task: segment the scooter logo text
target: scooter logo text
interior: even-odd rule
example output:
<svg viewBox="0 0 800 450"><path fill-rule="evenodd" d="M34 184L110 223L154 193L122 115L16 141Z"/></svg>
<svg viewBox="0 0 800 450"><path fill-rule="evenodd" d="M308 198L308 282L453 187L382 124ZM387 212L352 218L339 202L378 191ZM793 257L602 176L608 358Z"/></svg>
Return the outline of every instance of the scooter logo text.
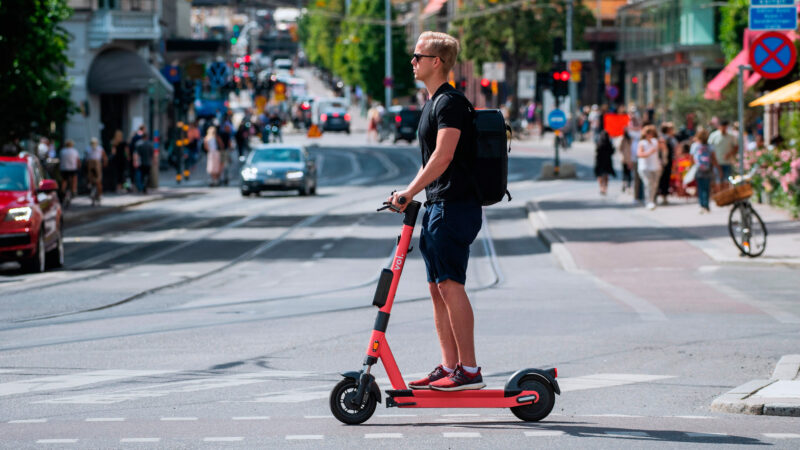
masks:
<svg viewBox="0 0 800 450"><path fill-rule="evenodd" d="M379 341L377 340L376 339L373 343L372 347L372 351L376 353L377 353L379 346Z"/></svg>
<svg viewBox="0 0 800 450"><path fill-rule="evenodd" d="M393 270L400 270L402 267L404 260L404 256L402 255L397 255L394 261Z"/></svg>

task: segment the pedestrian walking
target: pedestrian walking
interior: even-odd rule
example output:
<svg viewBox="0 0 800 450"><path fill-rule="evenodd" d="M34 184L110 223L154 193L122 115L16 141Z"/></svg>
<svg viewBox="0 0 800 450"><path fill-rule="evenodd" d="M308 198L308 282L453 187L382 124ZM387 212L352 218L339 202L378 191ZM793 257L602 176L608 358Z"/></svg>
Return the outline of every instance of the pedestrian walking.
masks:
<svg viewBox="0 0 800 450"><path fill-rule="evenodd" d="M81 164L80 154L76 148L73 139L66 139L64 148L62 148L59 155L60 163L60 170L62 178L62 184L61 189L63 193L70 192L74 198L77 193L78 170L80 170Z"/></svg>
<svg viewBox="0 0 800 450"><path fill-rule="evenodd" d="M154 148L147 133L143 131L141 138L138 140L134 149L134 164L135 182L139 193L146 194L149 185L154 155Z"/></svg>
<svg viewBox="0 0 800 450"><path fill-rule="evenodd" d="M644 185L644 197L646 201L646 207L650 210L655 209L655 199L657 192L659 177L662 169L659 154L660 148L657 136L657 132L654 125L648 125L643 128L642 134L643 136L638 145L636 153L638 158L637 165L637 171Z"/></svg>
<svg viewBox="0 0 800 450"><path fill-rule="evenodd" d="M380 118L377 107L373 104L369 109L367 113L368 126L367 135L367 143L374 142L378 142L378 126Z"/></svg>
<svg viewBox="0 0 800 450"><path fill-rule="evenodd" d="M96 188L96 197L95 201L99 204L102 194L102 177L104 168L108 166L108 161L106 153L96 137L92 137L90 140L90 146L87 152L87 174L88 182Z"/></svg>
<svg viewBox="0 0 800 450"><path fill-rule="evenodd" d="M430 99L423 108L418 133L422 156L422 166L416 176L406 188L393 194L388 200L396 208L403 211L408 203L400 204L398 200L401 196L409 201L424 188L427 198L425 212L422 219L421 234L419 247L426 265L428 285L433 304L435 323L441 350L442 362L426 377L409 383L409 388L451 391L470 389L479 389L485 386L475 356L473 311L464 287L470 246L482 226L482 208L473 184L474 165L477 149L472 120L474 107L447 82L447 76L456 61L460 48L459 42L451 36L437 32L423 32L417 41L411 62L416 80L424 83Z"/></svg>
<svg viewBox="0 0 800 450"><path fill-rule="evenodd" d="M711 185L715 171L718 173L723 173L715 154L708 144L709 136L707 130L700 128L695 135L692 153L695 174L693 175L697 185L698 200L701 210L701 214L710 212L709 201L711 190Z"/></svg>
<svg viewBox="0 0 800 450"><path fill-rule="evenodd" d="M116 192L121 193L126 182L127 177L126 173L130 158L130 151L128 146L124 139L124 136L122 130L117 129L113 137L111 143L111 171L116 187Z"/></svg>
<svg viewBox="0 0 800 450"><path fill-rule="evenodd" d="M210 178L209 186L217 186L222 172L222 163L223 165L221 149L223 148L223 144L216 132L216 127L212 126L207 129L207 134L203 142L204 147L207 157L206 171Z"/></svg>
<svg viewBox="0 0 800 450"><path fill-rule="evenodd" d="M661 127L661 139L660 144L662 147L662 172L659 181L657 196L661 196L663 206L668 203L668 196L670 192L670 182L671 178L675 152L677 147L677 141L675 137L675 130L674 125L670 122L665 122Z"/></svg>
<svg viewBox="0 0 800 450"><path fill-rule="evenodd" d="M736 163L736 156L738 149L737 135L735 136L728 130L729 124L729 120L720 120L717 129L711 133L708 137L707 143L712 149L718 162L720 172L719 176L723 185L732 172L733 165Z"/></svg>
<svg viewBox="0 0 800 450"><path fill-rule="evenodd" d="M631 189L633 177L633 161L631 156L633 150L631 137L627 130L625 130L619 147L622 161L622 192L624 193Z"/></svg>
<svg viewBox="0 0 800 450"><path fill-rule="evenodd" d="M616 177L616 173L613 167L612 156L614 152L614 148L607 131L603 129L598 135L596 141L596 149L594 173L598 180L600 195L606 195L608 186L609 175Z"/></svg>

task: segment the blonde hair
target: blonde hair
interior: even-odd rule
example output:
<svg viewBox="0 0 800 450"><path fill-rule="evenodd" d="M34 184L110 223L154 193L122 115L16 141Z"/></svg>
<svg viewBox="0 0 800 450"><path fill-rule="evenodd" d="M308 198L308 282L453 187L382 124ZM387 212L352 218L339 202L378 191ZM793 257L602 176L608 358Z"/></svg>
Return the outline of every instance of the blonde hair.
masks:
<svg viewBox="0 0 800 450"><path fill-rule="evenodd" d="M707 144L708 140L709 133L704 127L700 126L697 131L695 135L695 139L699 142L703 144Z"/></svg>
<svg viewBox="0 0 800 450"><path fill-rule="evenodd" d="M420 35L418 41L423 43L427 51L432 53L441 59L443 71L446 75L452 69L460 52L460 46L459 42L456 38L445 33L440 32L426 31Z"/></svg>
<svg viewBox="0 0 800 450"><path fill-rule="evenodd" d="M646 125L642 130L642 134L646 136L651 135L651 133L653 137L657 137L658 134L655 126L653 125Z"/></svg>
<svg viewBox="0 0 800 450"><path fill-rule="evenodd" d="M74 141L71 139L67 139L65 142L65 147L69 148L70 147L74 147Z"/></svg>

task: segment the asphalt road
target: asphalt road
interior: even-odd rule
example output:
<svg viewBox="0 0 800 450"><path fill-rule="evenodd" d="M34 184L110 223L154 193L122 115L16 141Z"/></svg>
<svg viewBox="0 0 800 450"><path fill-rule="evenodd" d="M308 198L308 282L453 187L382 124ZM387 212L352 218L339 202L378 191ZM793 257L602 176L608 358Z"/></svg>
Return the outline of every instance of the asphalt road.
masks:
<svg viewBox="0 0 800 450"><path fill-rule="evenodd" d="M357 146L365 137L357 135L326 137L312 152L320 165L319 195L306 197L284 192L243 199L236 186L208 189L203 194L142 205L66 230L66 269L30 276L4 265L0 273L0 446L7 448L72 447L257 448L366 446L512 448L539 446L565 448L711 448L746 445L796 449L800 443L798 419L711 413L712 399L750 379L768 376L779 355L796 352L798 324L782 322L764 310L735 303L736 294L759 297L762 302L796 315L797 272L781 267L754 269L707 264L686 249L686 267L679 272L656 256L621 255L633 263L622 265L616 243L597 238L578 259L588 263L579 270L566 270L534 236L524 203L530 199L560 198L585 188L590 181L534 182L544 160L522 154L512 157L510 173L513 201L486 208L484 228L473 246L467 284L475 310L478 359L490 387L501 387L512 372L524 367L558 367L562 392L551 415L540 423L521 423L507 410L462 410L386 409L383 404L363 426L343 426L329 414L328 395L342 371L359 370L376 311L370 306L378 273L388 261L401 224L399 215L374 212L390 191L404 186L418 170L418 149L413 146ZM415 250L406 264L387 335L406 380L425 374L439 362L422 260ZM683 251L679 240L666 229L664 239L652 239L651 255ZM705 301L687 298L680 286L702 279ZM637 305L620 298L619 289L639 292ZM382 367L375 370L381 389L390 388ZM675 293L663 288L673 276Z"/></svg>

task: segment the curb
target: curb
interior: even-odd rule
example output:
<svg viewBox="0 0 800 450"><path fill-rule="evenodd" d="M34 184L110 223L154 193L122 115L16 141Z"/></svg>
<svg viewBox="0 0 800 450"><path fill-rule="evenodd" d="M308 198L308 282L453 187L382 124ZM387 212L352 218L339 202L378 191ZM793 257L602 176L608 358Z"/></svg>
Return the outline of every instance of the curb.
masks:
<svg viewBox="0 0 800 450"><path fill-rule="evenodd" d="M556 258L563 269L569 272L574 272L578 271L577 265L568 249L566 248L565 241L558 233L549 226L546 216L535 199L526 203L526 207L528 211L528 218L536 233L536 236Z"/></svg>
<svg viewBox="0 0 800 450"><path fill-rule="evenodd" d="M800 354L784 355L777 364L771 378L767 380L762 379L754 380L737 387L714 400L711 405L711 410L720 412L744 414L800 417L800 398L764 397L759 397L757 394L770 386L777 386L782 382L795 382L789 389L794 396L798 396L800 388Z"/></svg>

